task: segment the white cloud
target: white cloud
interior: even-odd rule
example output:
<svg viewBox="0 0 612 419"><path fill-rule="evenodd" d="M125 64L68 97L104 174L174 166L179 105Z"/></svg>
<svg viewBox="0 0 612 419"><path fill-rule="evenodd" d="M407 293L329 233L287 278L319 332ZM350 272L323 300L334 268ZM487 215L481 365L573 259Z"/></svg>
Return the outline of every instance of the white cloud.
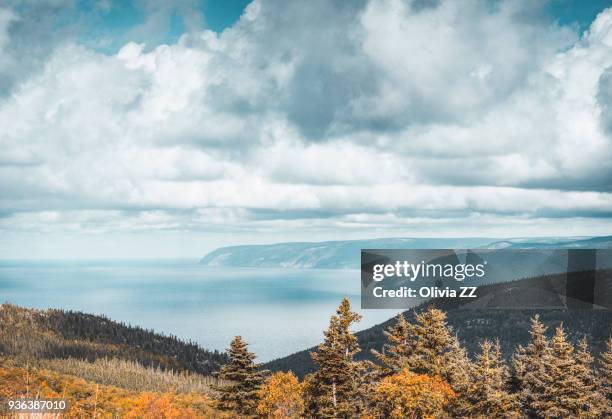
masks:
<svg viewBox="0 0 612 419"><path fill-rule="evenodd" d="M15 63L13 57L8 53L7 48L10 42L9 29L10 26L17 18L13 12L9 9L0 8L0 78L8 78L14 69ZM0 83L0 90L3 88L2 83Z"/></svg>
<svg viewBox="0 0 612 419"><path fill-rule="evenodd" d="M479 1L443 1L438 7L415 11L412 3L399 0L371 1L360 19L365 31L362 50L375 64L378 69L379 90L375 96L360 98L354 105L364 116L418 123L443 121L470 123L517 91L524 88L529 77L549 57L574 38L569 31L550 25L535 25L518 18L512 2L501 2L498 7L489 6Z"/></svg>
<svg viewBox="0 0 612 419"><path fill-rule="evenodd" d="M502 2L496 9L476 0L443 1L425 9L397 0L357 3L307 2L273 2L257 0L248 7L240 22L220 34L204 31L186 33L177 43L149 49L132 41L110 56L71 42L55 47L40 71L32 74L0 102L0 229L4 231L82 231L90 233L157 230L196 231L266 229L275 231L316 228L370 232L432 228L451 232L450 220L484 220L491 229L497 218L511 235L515 227L544 223L553 230L553 219L582 217L589 231L601 226L601 234L610 233L612 210L612 115L612 8L602 12L583 37L544 20L524 17L530 2ZM6 13L0 16L0 49L7 44L6 27L12 16Z"/></svg>

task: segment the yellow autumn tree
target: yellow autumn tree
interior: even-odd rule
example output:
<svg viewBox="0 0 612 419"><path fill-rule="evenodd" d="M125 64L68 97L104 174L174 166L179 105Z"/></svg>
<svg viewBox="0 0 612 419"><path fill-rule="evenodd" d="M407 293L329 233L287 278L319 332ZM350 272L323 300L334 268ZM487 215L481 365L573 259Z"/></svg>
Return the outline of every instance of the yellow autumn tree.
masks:
<svg viewBox="0 0 612 419"><path fill-rule="evenodd" d="M159 394L146 392L141 394L138 398L132 400L132 406L130 410L125 416L125 418L142 418L147 417L163 419L189 419L198 416L194 410L189 408L182 408L177 406L173 399L172 395L168 394Z"/></svg>
<svg viewBox="0 0 612 419"><path fill-rule="evenodd" d="M257 413L266 418L275 419L301 418L304 410L303 386L292 372L288 372L277 372L270 376L260 390L259 395L260 401L257 408Z"/></svg>
<svg viewBox="0 0 612 419"><path fill-rule="evenodd" d="M435 418L441 415L445 406L455 395L449 384L440 378L416 374L404 369L398 373L382 379L375 390L374 399L374 413L376 417L401 419L406 418Z"/></svg>

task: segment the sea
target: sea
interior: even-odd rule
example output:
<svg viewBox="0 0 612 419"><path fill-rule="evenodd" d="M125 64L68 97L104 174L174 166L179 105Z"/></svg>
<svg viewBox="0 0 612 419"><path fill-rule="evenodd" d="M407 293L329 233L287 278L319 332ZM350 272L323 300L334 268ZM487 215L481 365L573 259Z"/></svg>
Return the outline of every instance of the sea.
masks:
<svg viewBox="0 0 612 419"><path fill-rule="evenodd" d="M55 308L104 315L114 320L176 336L184 340L196 342L206 349L225 351L234 336L241 335L257 355L259 362L265 362L321 343L330 318L344 296L349 298L354 309L364 317L354 330L365 329L395 316L400 310L360 310L360 270L339 270L276 268L236 268L203 266L193 259L167 260L91 260L87 261L9 260L0 261L0 301L38 309Z"/></svg>

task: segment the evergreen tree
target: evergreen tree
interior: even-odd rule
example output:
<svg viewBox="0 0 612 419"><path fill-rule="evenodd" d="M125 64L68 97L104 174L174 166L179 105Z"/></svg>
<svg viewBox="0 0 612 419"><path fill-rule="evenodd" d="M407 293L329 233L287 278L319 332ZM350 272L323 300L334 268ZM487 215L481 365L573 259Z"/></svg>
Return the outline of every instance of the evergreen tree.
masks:
<svg viewBox="0 0 612 419"><path fill-rule="evenodd" d="M364 417L368 417L365 413L369 411L373 408L373 401L371 397L380 381L384 377L380 367L371 361L366 360L355 363L356 369L356 375L358 382L357 386L358 390L357 401L357 410L362 413Z"/></svg>
<svg viewBox="0 0 612 419"><path fill-rule="evenodd" d="M417 374L437 375L448 381L451 370L447 364L447 355L454 344L450 329L446 323L446 313L430 306L427 310L415 314L415 324L408 323L403 315L398 316L396 324L386 330L387 343L383 348L383 354L373 350L374 355L381 361L386 375L398 372L405 368Z"/></svg>
<svg viewBox="0 0 612 419"><path fill-rule="evenodd" d="M455 393L455 397L451 399L446 408L447 413L456 418L466 417L469 412L470 402L467 396L469 388L471 384L471 371L473 367L471 362L464 347L462 347L457 336L453 336L449 350L446 354L446 363L448 371L447 380Z"/></svg>
<svg viewBox="0 0 612 419"><path fill-rule="evenodd" d="M446 322L446 312L430 307L426 311L416 314L416 323L413 328L412 336L408 337L414 339L412 352L408 358L410 370L418 374L425 374L433 376L439 376L445 379L450 375L450 371L446 361L446 355L450 349L453 343L453 339L450 330Z"/></svg>
<svg viewBox="0 0 612 419"><path fill-rule="evenodd" d="M414 350L413 342L414 328L406 319L401 312L397 317L396 323L383 332L387 341L383 346L383 353L379 352L373 349L372 352L382 365L384 375L388 375L399 372L409 366L409 358L412 354Z"/></svg>
<svg viewBox="0 0 612 419"><path fill-rule="evenodd" d="M499 342L494 344L486 339L480 346L480 352L472 369L471 380L467 393L470 403L467 409L467 417L515 418L520 416L518 410L517 399L509 390L509 373L502 357Z"/></svg>
<svg viewBox="0 0 612 419"><path fill-rule="evenodd" d="M531 417L537 416L537 410L536 406L541 403L547 384L545 380L546 368L545 361L549 356L550 350L549 343L546 337L546 328L537 315L531 319L530 342L526 347L519 346L516 354L514 355L512 364L513 368L512 382L514 391L518 393L520 404L527 415Z"/></svg>
<svg viewBox="0 0 612 419"><path fill-rule="evenodd" d="M324 333L325 339L315 352L311 353L312 360L319 366L318 370L308 377L306 389L307 395L307 415L322 418L352 418L358 415L360 405L359 400L359 366L354 360L354 355L360 351L356 336L350 331L351 325L360 320L361 316L351 310L349 300L345 297L335 313L331 318L328 330Z"/></svg>
<svg viewBox="0 0 612 419"><path fill-rule="evenodd" d="M607 402L606 398L600 391L598 380L593 367L594 358L590 353L587 339L584 337L580 340L575 353L575 357L577 372L577 376L580 381L581 388L584 395L584 402L582 416L587 417L598 417L602 414Z"/></svg>
<svg viewBox="0 0 612 419"><path fill-rule="evenodd" d="M440 377L451 385L455 395L446 406L447 411L454 417L460 417L467 412L469 401L466 397L468 387L470 383L470 361L467 355L467 351L462 347L457 337L453 335L446 322L446 312L430 307L425 311L415 314L415 324L409 323L402 314L398 315L396 323L385 331L387 342L383 347L383 352L371 351L382 364L381 377L396 374L406 368L414 373Z"/></svg>
<svg viewBox="0 0 612 419"><path fill-rule="evenodd" d="M320 386L315 382L314 373L309 374L305 375L302 381L303 389L304 409L304 413L306 413L306 417L314 417L318 410L318 398L322 396Z"/></svg>
<svg viewBox="0 0 612 419"><path fill-rule="evenodd" d="M245 416L251 416L255 415L258 403L258 392L264 380L264 375L260 368L259 364L254 363L255 355L248 351L247 345L240 336L236 336L232 341L228 350L229 362L222 367L219 374L220 379L230 381L227 385L218 387L219 394L218 407L222 410L226 410L233 411Z"/></svg>
<svg viewBox="0 0 612 419"><path fill-rule="evenodd" d="M574 347L566 338L563 327L559 325L550 343L550 351L544 360L545 368L544 377L545 387L541 393L542 397L534 405L539 416L546 418L573 417L585 417L584 407L588 400L588 394L583 391L582 385L579 375L579 370L574 357Z"/></svg>
<svg viewBox="0 0 612 419"><path fill-rule="evenodd" d="M601 392L606 399L607 402L604 411L608 416L612 416L612 337L608 339L605 351L601 353L600 357L599 374Z"/></svg>

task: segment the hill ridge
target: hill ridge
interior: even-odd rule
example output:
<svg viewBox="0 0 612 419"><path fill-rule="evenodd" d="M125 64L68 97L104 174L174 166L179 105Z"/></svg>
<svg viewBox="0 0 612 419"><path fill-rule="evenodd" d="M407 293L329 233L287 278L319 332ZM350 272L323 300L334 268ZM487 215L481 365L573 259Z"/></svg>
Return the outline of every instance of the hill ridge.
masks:
<svg viewBox="0 0 612 419"><path fill-rule="evenodd" d="M226 246L215 249L202 257L199 263L206 266L240 267L339 269L360 269L360 249L434 249L489 248L493 249L546 248L601 248L608 249L612 248L612 236L580 237L515 238L511 239L475 238L388 238L357 240L310 242L290 242L266 244Z"/></svg>

